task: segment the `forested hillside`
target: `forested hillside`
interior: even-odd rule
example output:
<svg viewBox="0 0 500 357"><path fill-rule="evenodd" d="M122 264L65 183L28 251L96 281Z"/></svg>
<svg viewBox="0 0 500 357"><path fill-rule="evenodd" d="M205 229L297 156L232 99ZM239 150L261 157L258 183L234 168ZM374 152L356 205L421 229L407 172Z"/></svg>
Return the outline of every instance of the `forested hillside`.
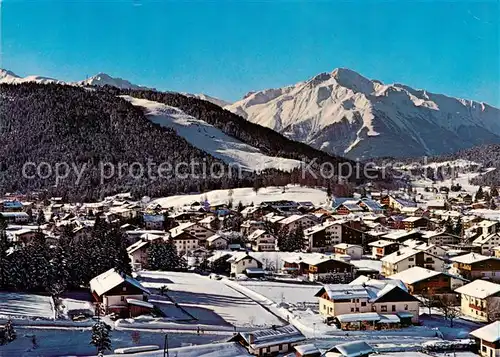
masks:
<svg viewBox="0 0 500 357"><path fill-rule="evenodd" d="M45 189L52 195L60 195L70 200L95 200L116 192L131 191L136 198L145 195L156 197L178 193L201 192L214 189L240 187L256 187L294 183L326 186L334 183L335 177L314 177L301 174L301 168L289 173L271 169L260 172L243 172L240 176L223 162L190 144L173 130L153 123L145 117L143 111L117 96L121 94L130 94L175 106L189 114L206 121L228 134L260 149L269 155L303 160L309 162L317 157L317 163L330 162L336 171L338 162L351 162L311 148L304 144L294 142L269 129L251 123L206 101L177 94L142 91L121 90L114 88L80 87L56 84L23 83L18 85L0 85L0 191L5 192L19 191L24 192ZM169 168L192 162L198 163L195 167L182 166L178 173L195 175L187 179L170 172L162 178L157 179L158 165L162 164ZM69 171L62 166L63 177L56 181L54 170L59 163L67 163ZM202 163L209 168L214 164L221 169L217 172L203 170ZM362 169L360 177L352 176L349 181L364 182ZM29 177L22 174L26 163L31 163L26 172ZM114 175L110 170L112 164L115 169ZM148 171L151 166L153 175Z"/></svg>
<svg viewBox="0 0 500 357"><path fill-rule="evenodd" d="M178 93L140 90L120 89L113 87L108 86L98 89L117 95L126 95L158 102L181 109L185 113L214 125L225 133L259 149L266 154L293 159L308 161L316 158L318 163L327 162L335 163L344 162L354 162L345 158L328 154L320 150L315 149L305 144L291 140L271 129L250 122L241 117L210 102L193 97L189 97Z"/></svg>
<svg viewBox="0 0 500 357"><path fill-rule="evenodd" d="M157 164L167 163L173 166L181 162L205 162L209 165L216 162L225 168L225 164L190 145L173 131L154 124L144 117L143 113L129 103L111 94L76 87L51 84L43 85L28 83L20 85L1 85L0 128L0 186L3 191L24 191L48 188L51 192L77 198L96 199L110 193L131 190L136 193L156 196L182 192L193 192L211 189L253 185L253 176L250 172L245 178L225 178L219 179L203 178L186 180L173 177L157 180L149 180L146 173L132 177L127 173L121 176L116 174L103 182L99 163L126 164L139 163L145 166L149 160ZM53 169L57 163L66 162L80 169L86 165L80 183L76 185L77 174L72 170L67 178L60 181L56 188L54 175L48 175L48 166L43 167L41 178L37 174L34 179L22 177L23 165L27 162L48 163ZM33 168L28 174L34 175Z"/></svg>

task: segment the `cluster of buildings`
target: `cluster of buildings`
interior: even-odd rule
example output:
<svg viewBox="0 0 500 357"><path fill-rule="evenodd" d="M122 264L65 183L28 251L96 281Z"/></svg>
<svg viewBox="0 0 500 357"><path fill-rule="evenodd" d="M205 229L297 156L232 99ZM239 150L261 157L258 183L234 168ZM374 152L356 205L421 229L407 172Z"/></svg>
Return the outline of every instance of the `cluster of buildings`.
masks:
<svg viewBox="0 0 500 357"><path fill-rule="evenodd" d="M157 242L170 241L193 268L205 263L222 262L228 266L227 274L234 277L244 274L254 278L274 274L324 283L317 293L319 313L324 316L325 322L346 330L360 330L398 328L418 323L422 296L453 294L463 315L487 323L500 318L500 221L475 213L478 206L471 194L460 193L451 198L437 193L433 199L423 199L400 192L382 193L373 192L363 196L328 198L327 203L318 207L310 202L271 201L234 208L229 203L211 204L205 200L174 209L144 200L135 201L127 194L113 196L97 203L67 204L57 197L43 204L10 197L0 200L0 215L8 222L7 235L16 244L28 244L36 232L56 241L65 226L72 226L75 238L89 234L97 216L121 227L128 244L128 251L134 270L143 269L147 264L149 247ZM93 298L102 305L105 313L126 307L127 313L134 316L153 308L148 301L149 292L136 281L115 271L110 271L90 281ZM250 334L238 335L239 342L254 350L267 349L263 354L291 350L291 344L270 348L265 341L268 335ZM300 238L300 243L293 253L280 255L280 239ZM380 262L380 269L369 269L353 263L362 259ZM498 341L485 338L481 347L489 354L492 348L498 350ZM267 253L275 263L272 267L255 253ZM476 336L486 336L480 330Z"/></svg>

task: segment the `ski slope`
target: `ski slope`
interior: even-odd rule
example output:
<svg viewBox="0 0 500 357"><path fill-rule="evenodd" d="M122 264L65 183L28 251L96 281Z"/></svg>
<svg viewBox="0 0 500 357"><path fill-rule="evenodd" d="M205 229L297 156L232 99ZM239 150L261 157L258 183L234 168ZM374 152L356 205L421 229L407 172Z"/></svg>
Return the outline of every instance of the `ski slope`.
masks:
<svg viewBox="0 0 500 357"><path fill-rule="evenodd" d="M324 204L327 197L326 192L322 189L288 185L283 193L283 187L275 187L273 186L262 188L256 193L250 188L236 188L232 190L232 198L234 205L241 201L243 205L248 205L252 203L256 205L266 201L284 200L303 201L309 201L316 205ZM201 194L201 193L186 195L179 195L159 198L151 202L151 205L159 205L165 208L176 207L180 207L191 204L196 201L204 201L205 197L211 205L227 203L230 198L229 190L214 190Z"/></svg>
<svg viewBox="0 0 500 357"><path fill-rule="evenodd" d="M229 164L236 165L243 170L250 171L258 171L270 168L274 168L289 171L301 165L301 161L295 160L268 156L264 154L259 150L232 137L227 135L217 128L204 121L188 115L179 109L157 102L136 98L129 96L120 96L130 102L135 106L144 108L147 116L152 122L174 129L178 134L183 137L191 144L196 147Z"/></svg>

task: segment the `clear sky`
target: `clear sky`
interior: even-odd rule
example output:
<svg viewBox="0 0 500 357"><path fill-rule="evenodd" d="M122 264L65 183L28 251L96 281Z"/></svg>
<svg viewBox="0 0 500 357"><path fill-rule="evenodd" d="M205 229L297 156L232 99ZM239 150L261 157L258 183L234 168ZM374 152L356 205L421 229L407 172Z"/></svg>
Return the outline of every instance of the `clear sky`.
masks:
<svg viewBox="0 0 500 357"><path fill-rule="evenodd" d="M12 70L19 75L39 74L65 80L81 80L100 71L159 89L208 94L234 101L249 91L292 84L337 67L348 67L368 77L388 83L397 82L439 93L484 101L500 107L500 0L471 1L408 1L339 1L289 0L247 1L243 0L219 1L82 0L78 1L3 0L1 7L1 67Z"/></svg>

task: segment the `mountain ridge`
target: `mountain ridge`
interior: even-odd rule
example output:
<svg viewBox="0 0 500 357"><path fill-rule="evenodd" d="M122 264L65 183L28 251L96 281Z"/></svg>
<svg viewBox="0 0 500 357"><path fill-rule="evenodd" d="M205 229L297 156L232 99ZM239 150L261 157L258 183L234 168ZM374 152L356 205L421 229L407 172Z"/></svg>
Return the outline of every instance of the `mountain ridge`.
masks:
<svg viewBox="0 0 500 357"><path fill-rule="evenodd" d="M500 142L500 110L486 103L456 98L416 89L400 84L384 84L378 80L371 80L350 69L338 68L331 72L323 72L307 80L292 85L249 93L242 99L225 108L253 122L273 129L292 139L297 140L334 154L345 154L352 158L363 158L383 156L403 156L430 155L451 152L476 145ZM436 145L437 138L446 140L443 145ZM394 149L388 148L391 143Z"/></svg>

